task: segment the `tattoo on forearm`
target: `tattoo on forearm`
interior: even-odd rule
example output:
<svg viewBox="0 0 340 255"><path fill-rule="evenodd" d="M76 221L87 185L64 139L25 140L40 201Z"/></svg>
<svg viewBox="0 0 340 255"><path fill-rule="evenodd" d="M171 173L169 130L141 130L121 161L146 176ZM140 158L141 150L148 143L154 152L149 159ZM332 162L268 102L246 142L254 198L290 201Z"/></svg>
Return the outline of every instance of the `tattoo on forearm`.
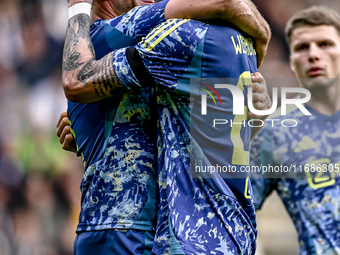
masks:
<svg viewBox="0 0 340 255"><path fill-rule="evenodd" d="M95 55L93 45L89 34L90 20L86 14L80 14L70 19L66 35L63 57L63 72L72 72L72 75L75 75L79 81L87 86L92 86L92 87L98 98L103 98L111 96L115 94L118 87L123 87L123 85L118 78L114 70L113 59L113 53L111 53L99 60L95 60ZM85 61L82 56L92 54L92 59Z"/></svg>
<svg viewBox="0 0 340 255"><path fill-rule="evenodd" d="M78 80L84 83L92 76L93 76L95 71L94 70L94 60L90 60L87 64L85 64L83 68L80 71L78 75Z"/></svg>
<svg viewBox="0 0 340 255"><path fill-rule="evenodd" d="M66 34L64 49L63 58L63 71L71 71L76 69L84 63L79 61L82 56L80 52L77 52L77 48L79 44L81 39L88 41L88 46L90 45L92 46L87 48L89 48L90 52L94 54L92 43L89 36L89 21L90 23L89 17L85 14L81 14L74 17L69 21L68 28Z"/></svg>
<svg viewBox="0 0 340 255"><path fill-rule="evenodd" d="M118 85L122 86L122 84L114 71L113 63L112 58L113 60L113 53L111 53L100 59L102 60L88 62L81 70L79 73L78 78L79 81L86 84L91 83L98 97L108 97L113 95L115 90Z"/></svg>

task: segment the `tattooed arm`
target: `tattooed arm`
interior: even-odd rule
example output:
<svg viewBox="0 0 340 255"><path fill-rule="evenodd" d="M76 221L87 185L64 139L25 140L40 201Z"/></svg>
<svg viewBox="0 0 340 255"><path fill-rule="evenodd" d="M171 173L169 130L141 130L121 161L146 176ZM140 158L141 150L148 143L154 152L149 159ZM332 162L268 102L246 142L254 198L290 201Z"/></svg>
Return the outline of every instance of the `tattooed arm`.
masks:
<svg viewBox="0 0 340 255"><path fill-rule="evenodd" d="M117 77L114 71L112 58L113 52L107 55L98 61L95 59L95 55L89 32L90 26L90 17L85 14L79 14L69 19L66 35L63 55L62 76L62 80L65 94L68 100L81 103L87 103L94 102L107 97L113 96L113 92L118 93L115 89L124 90L125 88Z"/></svg>

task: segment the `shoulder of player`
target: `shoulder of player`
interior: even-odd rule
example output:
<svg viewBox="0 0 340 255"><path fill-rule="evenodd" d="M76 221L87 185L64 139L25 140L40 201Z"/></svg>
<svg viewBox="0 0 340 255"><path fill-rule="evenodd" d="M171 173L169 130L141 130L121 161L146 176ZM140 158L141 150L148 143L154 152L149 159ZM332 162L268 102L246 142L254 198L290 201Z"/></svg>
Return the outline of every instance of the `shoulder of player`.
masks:
<svg viewBox="0 0 340 255"><path fill-rule="evenodd" d="M144 36L148 34L152 28L165 21L164 13L164 9L167 1L163 1L158 3L149 5L139 6L135 7L125 14L108 20L100 20L93 23L99 22L99 25L103 25L105 24L117 29L126 34L133 37L138 36Z"/></svg>

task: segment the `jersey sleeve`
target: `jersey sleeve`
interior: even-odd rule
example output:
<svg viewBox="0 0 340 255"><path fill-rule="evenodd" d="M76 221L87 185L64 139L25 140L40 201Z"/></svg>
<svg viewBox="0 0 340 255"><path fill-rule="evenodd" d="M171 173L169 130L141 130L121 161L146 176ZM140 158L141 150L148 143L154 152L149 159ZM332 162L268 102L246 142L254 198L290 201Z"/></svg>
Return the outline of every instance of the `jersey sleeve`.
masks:
<svg viewBox="0 0 340 255"><path fill-rule="evenodd" d="M128 36L141 39L148 34L158 25L165 22L164 10L169 0L163 0L163 1L151 5L147 5L140 7L136 7L121 17L120 23L116 24L109 21L110 25L114 27L120 31Z"/></svg>
<svg viewBox="0 0 340 255"><path fill-rule="evenodd" d="M136 45L138 42L158 25L165 21L164 9L169 0L163 0L163 1L155 4L136 7L124 15L108 20L96 20L91 26L90 34L92 42L96 49L96 58L99 59L106 55L107 53L124 47Z"/></svg>
<svg viewBox="0 0 340 255"><path fill-rule="evenodd" d="M188 71L195 60L195 55L200 55L200 51L205 34L209 26L201 22L187 20L173 19L165 22L154 29L150 34L137 44L135 48L138 52L147 71L154 79L158 87L186 94L191 91L180 90L177 86L181 80L186 79L189 81L191 77L198 77L193 74L188 75ZM135 89L148 86L139 82L134 73L126 57L126 48L115 52L113 58L116 74L125 86L130 89ZM185 73L188 77L184 77Z"/></svg>
<svg viewBox="0 0 340 255"><path fill-rule="evenodd" d="M151 5L147 5L139 7L136 7L120 17L108 20L102 20L98 21L98 24L102 25L102 28L105 32L106 39L109 41L111 40L116 41L116 30L129 37L140 40L145 36L151 32L155 27L165 21L164 9L169 0L165 0Z"/></svg>
<svg viewBox="0 0 340 255"><path fill-rule="evenodd" d="M269 166L275 166L273 151L272 138L272 134L270 126L265 126L260 132L254 139L251 145L250 156L250 165L253 170L250 175L251 183L253 194L254 204L256 209L261 209L262 206L266 198L270 195L272 191L276 189L278 179L273 176L269 176L267 173Z"/></svg>

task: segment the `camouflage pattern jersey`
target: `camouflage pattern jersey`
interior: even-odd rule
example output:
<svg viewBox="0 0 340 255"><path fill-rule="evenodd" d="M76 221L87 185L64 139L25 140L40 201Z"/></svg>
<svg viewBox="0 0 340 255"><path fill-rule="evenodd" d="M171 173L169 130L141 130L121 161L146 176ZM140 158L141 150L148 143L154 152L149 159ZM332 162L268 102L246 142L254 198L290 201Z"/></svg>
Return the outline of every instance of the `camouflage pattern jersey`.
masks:
<svg viewBox="0 0 340 255"><path fill-rule="evenodd" d="M85 168L85 171L80 188L82 193L81 208L77 232L111 229L132 229L155 231L156 199L155 143L156 138L151 129L155 124L151 122L149 103L150 98L148 89L138 89L131 92L127 90L121 91L124 95L111 98L90 104L79 104L68 102L68 114L78 148L77 154L82 157ZM98 20L92 24L90 32L97 58L98 59L112 51L120 48L136 44L157 25L164 21L164 8L168 0L159 3L135 8L126 14L111 20Z"/></svg>
<svg viewBox="0 0 340 255"><path fill-rule="evenodd" d="M305 106L312 115L305 115L295 107L285 116L279 117L275 115L269 117L269 119L278 119L272 124L266 123L263 129L253 141L251 151L251 165L258 166L286 166L286 172L280 171L265 174L257 173L251 181L252 183L255 205L259 210L268 195L273 191L277 191L296 227L299 237L300 246L299 255L321 254L325 255L340 254L340 183L339 179L340 149L340 112L330 116L322 115L308 106ZM293 126L297 123L296 127L284 127L281 122L292 118L290 125L287 121L283 122L285 126ZM271 178L262 178L267 176Z"/></svg>
<svg viewBox="0 0 340 255"><path fill-rule="evenodd" d="M144 64L157 83L156 90L157 103L151 108L156 108L159 116L157 149L158 153L158 176L160 191L160 207L158 213L158 223L156 231L156 240L159 245L153 250L157 255L166 247L170 236L171 254L254 254L256 233L255 210L252 201L249 180L246 173L240 171L241 167L249 164L249 150L251 127L243 124L247 118L246 95L251 73L256 72L256 53L252 45L252 41L234 28L206 24L190 20L174 20L167 21L156 28L136 46ZM239 89L242 97L238 98L244 113L240 115L233 115L233 99L230 90L226 89L217 90L223 107L214 104L212 98L207 105L207 111L214 114L201 115L200 98L205 91L220 83L225 83ZM140 85L126 58L126 49L121 49L114 54L115 70L119 77L127 87ZM202 167L217 166L234 166L235 172L208 173L204 171L195 172L197 166ZM233 127L225 125L214 128L212 124L213 118L223 118L239 123Z"/></svg>

